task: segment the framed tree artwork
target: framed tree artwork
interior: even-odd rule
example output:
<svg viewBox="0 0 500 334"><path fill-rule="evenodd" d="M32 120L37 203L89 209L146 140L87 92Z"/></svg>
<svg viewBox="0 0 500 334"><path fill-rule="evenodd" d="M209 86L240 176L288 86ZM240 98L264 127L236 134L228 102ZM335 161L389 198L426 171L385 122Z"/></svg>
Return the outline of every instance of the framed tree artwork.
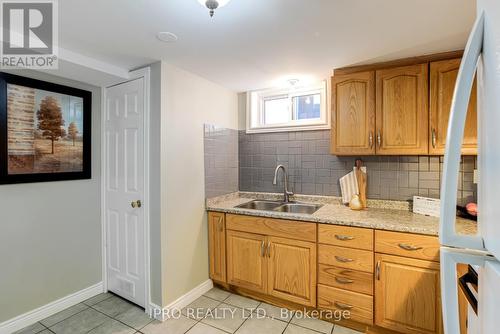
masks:
<svg viewBox="0 0 500 334"><path fill-rule="evenodd" d="M84 179L91 179L91 92L70 87L0 72L0 184L54 181Z"/></svg>

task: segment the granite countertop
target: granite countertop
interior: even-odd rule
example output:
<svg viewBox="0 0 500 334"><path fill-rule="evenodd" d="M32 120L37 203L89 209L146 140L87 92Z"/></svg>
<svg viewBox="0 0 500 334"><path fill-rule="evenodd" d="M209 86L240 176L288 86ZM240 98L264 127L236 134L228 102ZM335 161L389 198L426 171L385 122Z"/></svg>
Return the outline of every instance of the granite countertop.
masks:
<svg viewBox="0 0 500 334"><path fill-rule="evenodd" d="M212 211L274 218L289 219L299 221L370 228L384 230L404 232L437 236L439 228L439 218L415 214L410 211L410 203L398 201L368 200L368 208L362 211L354 211L343 205L338 197L320 196L294 195L292 200L307 203L324 204L321 208L311 215L305 214L287 213L236 208L235 206L257 199L282 200L282 194L238 192L232 194L206 199L206 209ZM461 218L457 218L456 229L459 234L471 235L476 234L477 228L476 222Z"/></svg>

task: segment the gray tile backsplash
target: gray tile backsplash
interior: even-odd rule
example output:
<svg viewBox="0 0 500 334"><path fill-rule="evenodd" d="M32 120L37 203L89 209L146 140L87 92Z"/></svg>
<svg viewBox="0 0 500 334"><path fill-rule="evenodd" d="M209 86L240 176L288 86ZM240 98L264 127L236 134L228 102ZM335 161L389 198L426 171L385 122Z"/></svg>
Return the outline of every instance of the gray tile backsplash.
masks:
<svg viewBox="0 0 500 334"><path fill-rule="evenodd" d="M243 191L282 192L282 185L279 181L277 186L272 186L272 181L275 167L279 164L285 165L288 169L290 187L295 193L340 196L340 188L338 179L352 170L355 157L344 157L334 156L329 153L330 139L330 130L311 131L257 134L246 134L244 130L239 132L239 189ZM417 195L439 198L439 194L443 157L418 156L361 156L367 167L368 173L368 197L378 199L408 200ZM458 200L476 198L476 187L473 183L473 172L476 167L476 157L464 156L461 163L459 181Z"/></svg>
<svg viewBox="0 0 500 334"><path fill-rule="evenodd" d="M239 191L238 178L239 171L238 166L238 130L222 128L205 124L204 127L204 151L205 173L205 197L213 197Z"/></svg>

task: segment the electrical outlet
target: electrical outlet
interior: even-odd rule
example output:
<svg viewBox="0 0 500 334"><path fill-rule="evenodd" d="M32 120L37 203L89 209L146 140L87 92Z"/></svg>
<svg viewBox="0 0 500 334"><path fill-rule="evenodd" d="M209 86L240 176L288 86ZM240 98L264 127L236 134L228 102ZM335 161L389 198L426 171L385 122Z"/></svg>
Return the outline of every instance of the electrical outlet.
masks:
<svg viewBox="0 0 500 334"><path fill-rule="evenodd" d="M476 169L474 169L473 176L473 183L476 184L478 183L478 170Z"/></svg>

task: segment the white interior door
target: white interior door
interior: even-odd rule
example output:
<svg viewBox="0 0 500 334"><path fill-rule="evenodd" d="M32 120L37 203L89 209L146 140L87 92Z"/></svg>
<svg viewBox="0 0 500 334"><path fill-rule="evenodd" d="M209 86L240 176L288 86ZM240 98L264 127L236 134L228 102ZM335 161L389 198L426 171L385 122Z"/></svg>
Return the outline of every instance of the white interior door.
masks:
<svg viewBox="0 0 500 334"><path fill-rule="evenodd" d="M142 204L144 197L144 78L129 81L106 89L105 139L105 169L104 185L106 230L106 259L107 285L109 290L145 308L146 279L145 274L145 216Z"/></svg>

